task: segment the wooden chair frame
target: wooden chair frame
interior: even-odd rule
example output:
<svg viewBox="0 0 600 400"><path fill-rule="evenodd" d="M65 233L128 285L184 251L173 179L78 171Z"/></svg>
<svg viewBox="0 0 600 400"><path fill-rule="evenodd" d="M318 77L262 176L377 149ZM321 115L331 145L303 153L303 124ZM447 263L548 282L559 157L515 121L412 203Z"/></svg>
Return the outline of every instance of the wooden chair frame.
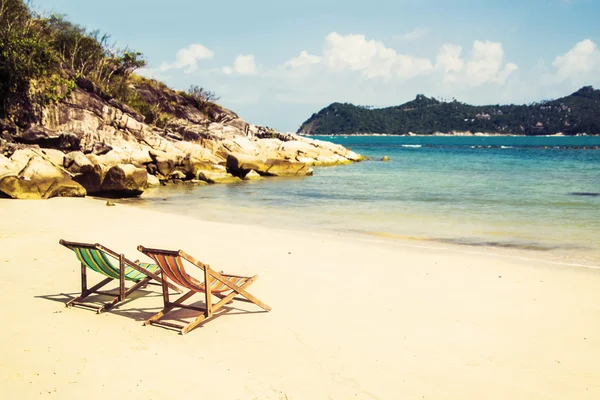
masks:
<svg viewBox="0 0 600 400"><path fill-rule="evenodd" d="M197 289L202 283L189 276L197 286L196 288L188 287L189 291L174 301L170 301L167 278L161 267L161 272L164 308L159 312L144 322L144 325L154 325L169 329L177 330L181 334L185 334L214 317L216 312L225 305L235 300L242 301L255 304L267 312L272 308L245 290L258 279L258 274L252 277L224 274L218 272L181 250L175 251L159 249L146 248L141 245L137 247L140 252L152 258L152 254L157 254L180 257L204 271L204 290ZM159 320L175 308L179 308L197 311L203 313L188 324L183 325ZM219 293L211 293L211 287L209 283L211 278L215 279L228 287L232 292L225 295ZM196 293L204 293L205 307L200 307L182 304ZM243 284L239 286L227 280L227 277L248 279ZM215 305L212 300L213 295L221 299ZM236 299L238 295L243 297Z"/></svg>
<svg viewBox="0 0 600 400"><path fill-rule="evenodd" d="M66 307L78 306L84 308L94 310L98 314L110 309L127 298L133 292L150 284L162 285L162 280L160 276L139 266L137 263L126 258L123 254L119 254L97 243L93 244L68 241L62 239L58 242L71 250L75 248L86 248L98 250L107 254L113 257L119 261L119 291L117 295L99 289L116 279L108 277L90 288L87 287L87 267L85 263L81 262L81 294L75 298L66 303ZM126 288L125 283L125 268L128 266L146 275L146 277L137 282L130 288ZM106 302L99 306L83 302L83 300L92 294L98 294L113 297L110 301ZM167 287L181 293L181 289L171 284L167 284ZM155 279L157 283L149 282Z"/></svg>

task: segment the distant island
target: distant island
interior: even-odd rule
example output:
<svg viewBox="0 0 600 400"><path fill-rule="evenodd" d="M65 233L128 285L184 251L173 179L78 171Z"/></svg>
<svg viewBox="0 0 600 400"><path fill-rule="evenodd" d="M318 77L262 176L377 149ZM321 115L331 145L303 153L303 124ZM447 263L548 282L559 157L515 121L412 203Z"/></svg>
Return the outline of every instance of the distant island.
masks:
<svg viewBox="0 0 600 400"><path fill-rule="evenodd" d="M401 105L377 109L367 106L359 106L347 103L334 103L314 114L301 125L297 133L307 135L372 134L408 135L413 134L427 135L436 134L460 134L479 133L517 135L551 135L555 134L574 135L582 134L600 135L600 91L590 86L586 86L568 96L554 100L548 100L526 105L495 105L475 106L455 101L443 101L420 94L414 100Z"/></svg>

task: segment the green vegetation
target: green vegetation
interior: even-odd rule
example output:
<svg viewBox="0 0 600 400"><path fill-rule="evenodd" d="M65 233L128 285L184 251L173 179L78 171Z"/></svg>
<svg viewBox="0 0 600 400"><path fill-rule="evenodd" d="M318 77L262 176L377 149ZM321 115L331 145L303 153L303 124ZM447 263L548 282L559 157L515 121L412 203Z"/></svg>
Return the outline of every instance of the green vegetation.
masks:
<svg viewBox="0 0 600 400"><path fill-rule="evenodd" d="M559 133L570 135L585 133L595 135L600 134L600 91L587 86L564 98L526 105L499 105L475 106L455 101L445 102L419 94L414 100L399 106L377 109L345 103L334 103L314 114L300 127L299 133L314 134L384 133L401 135L410 133L425 134L459 132L475 132L532 135L545 135Z"/></svg>
<svg viewBox="0 0 600 400"><path fill-rule="evenodd" d="M170 118L179 116L177 112L189 105L205 113L217 98L215 93L194 85L182 100L162 83L134 75L134 71L145 66L146 62L141 53L127 48L120 49L110 42L110 37L97 31L90 31L69 21L62 15L43 16L34 12L25 0L0 0L0 119L24 127L40 120L42 109L50 103L65 99L78 87L96 94L107 101L114 100L144 116L147 123L164 127Z"/></svg>
<svg viewBox="0 0 600 400"><path fill-rule="evenodd" d="M191 85L187 92L179 92L179 94L191 100L198 109L206 111L207 110L207 106L214 102L219 100L219 98L215 93L204 88L196 85Z"/></svg>

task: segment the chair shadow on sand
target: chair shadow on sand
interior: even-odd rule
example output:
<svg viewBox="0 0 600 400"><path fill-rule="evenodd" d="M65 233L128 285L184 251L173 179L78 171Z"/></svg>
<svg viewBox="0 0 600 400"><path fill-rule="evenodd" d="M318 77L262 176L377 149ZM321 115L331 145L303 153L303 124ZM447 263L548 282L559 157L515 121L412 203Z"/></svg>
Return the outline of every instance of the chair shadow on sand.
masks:
<svg viewBox="0 0 600 400"><path fill-rule="evenodd" d="M133 293L117 305L109 310L106 314L112 314L131 319L138 322L144 322L153 316L163 308L162 299L162 295L159 291L155 291L147 289L141 289ZM68 302L80 295L77 291L70 293L62 293L34 296L34 298L47 300L62 304L69 311L76 309L86 312L88 310L78 307L66 307ZM192 310L182 309L172 311L169 315L168 321L179 323L189 323L191 319L195 318L197 313ZM255 314L257 311L249 311L231 306L223 306L219 316L228 315L234 315ZM136 305L136 300L142 298L156 298L156 306L150 307L128 307ZM88 301L99 306L103 304L110 296L99 294L93 294L88 297ZM201 301L192 304L203 307L206 305ZM116 296L118 293L118 287L112 290Z"/></svg>

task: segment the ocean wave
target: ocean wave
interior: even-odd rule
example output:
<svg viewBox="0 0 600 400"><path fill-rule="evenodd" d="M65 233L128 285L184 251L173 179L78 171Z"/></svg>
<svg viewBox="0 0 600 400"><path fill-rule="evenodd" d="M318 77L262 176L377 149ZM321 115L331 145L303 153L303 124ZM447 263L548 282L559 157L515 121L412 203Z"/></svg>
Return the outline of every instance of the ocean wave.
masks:
<svg viewBox="0 0 600 400"><path fill-rule="evenodd" d="M421 145L405 144L401 145L402 147L407 148L420 148L423 146Z"/></svg>

